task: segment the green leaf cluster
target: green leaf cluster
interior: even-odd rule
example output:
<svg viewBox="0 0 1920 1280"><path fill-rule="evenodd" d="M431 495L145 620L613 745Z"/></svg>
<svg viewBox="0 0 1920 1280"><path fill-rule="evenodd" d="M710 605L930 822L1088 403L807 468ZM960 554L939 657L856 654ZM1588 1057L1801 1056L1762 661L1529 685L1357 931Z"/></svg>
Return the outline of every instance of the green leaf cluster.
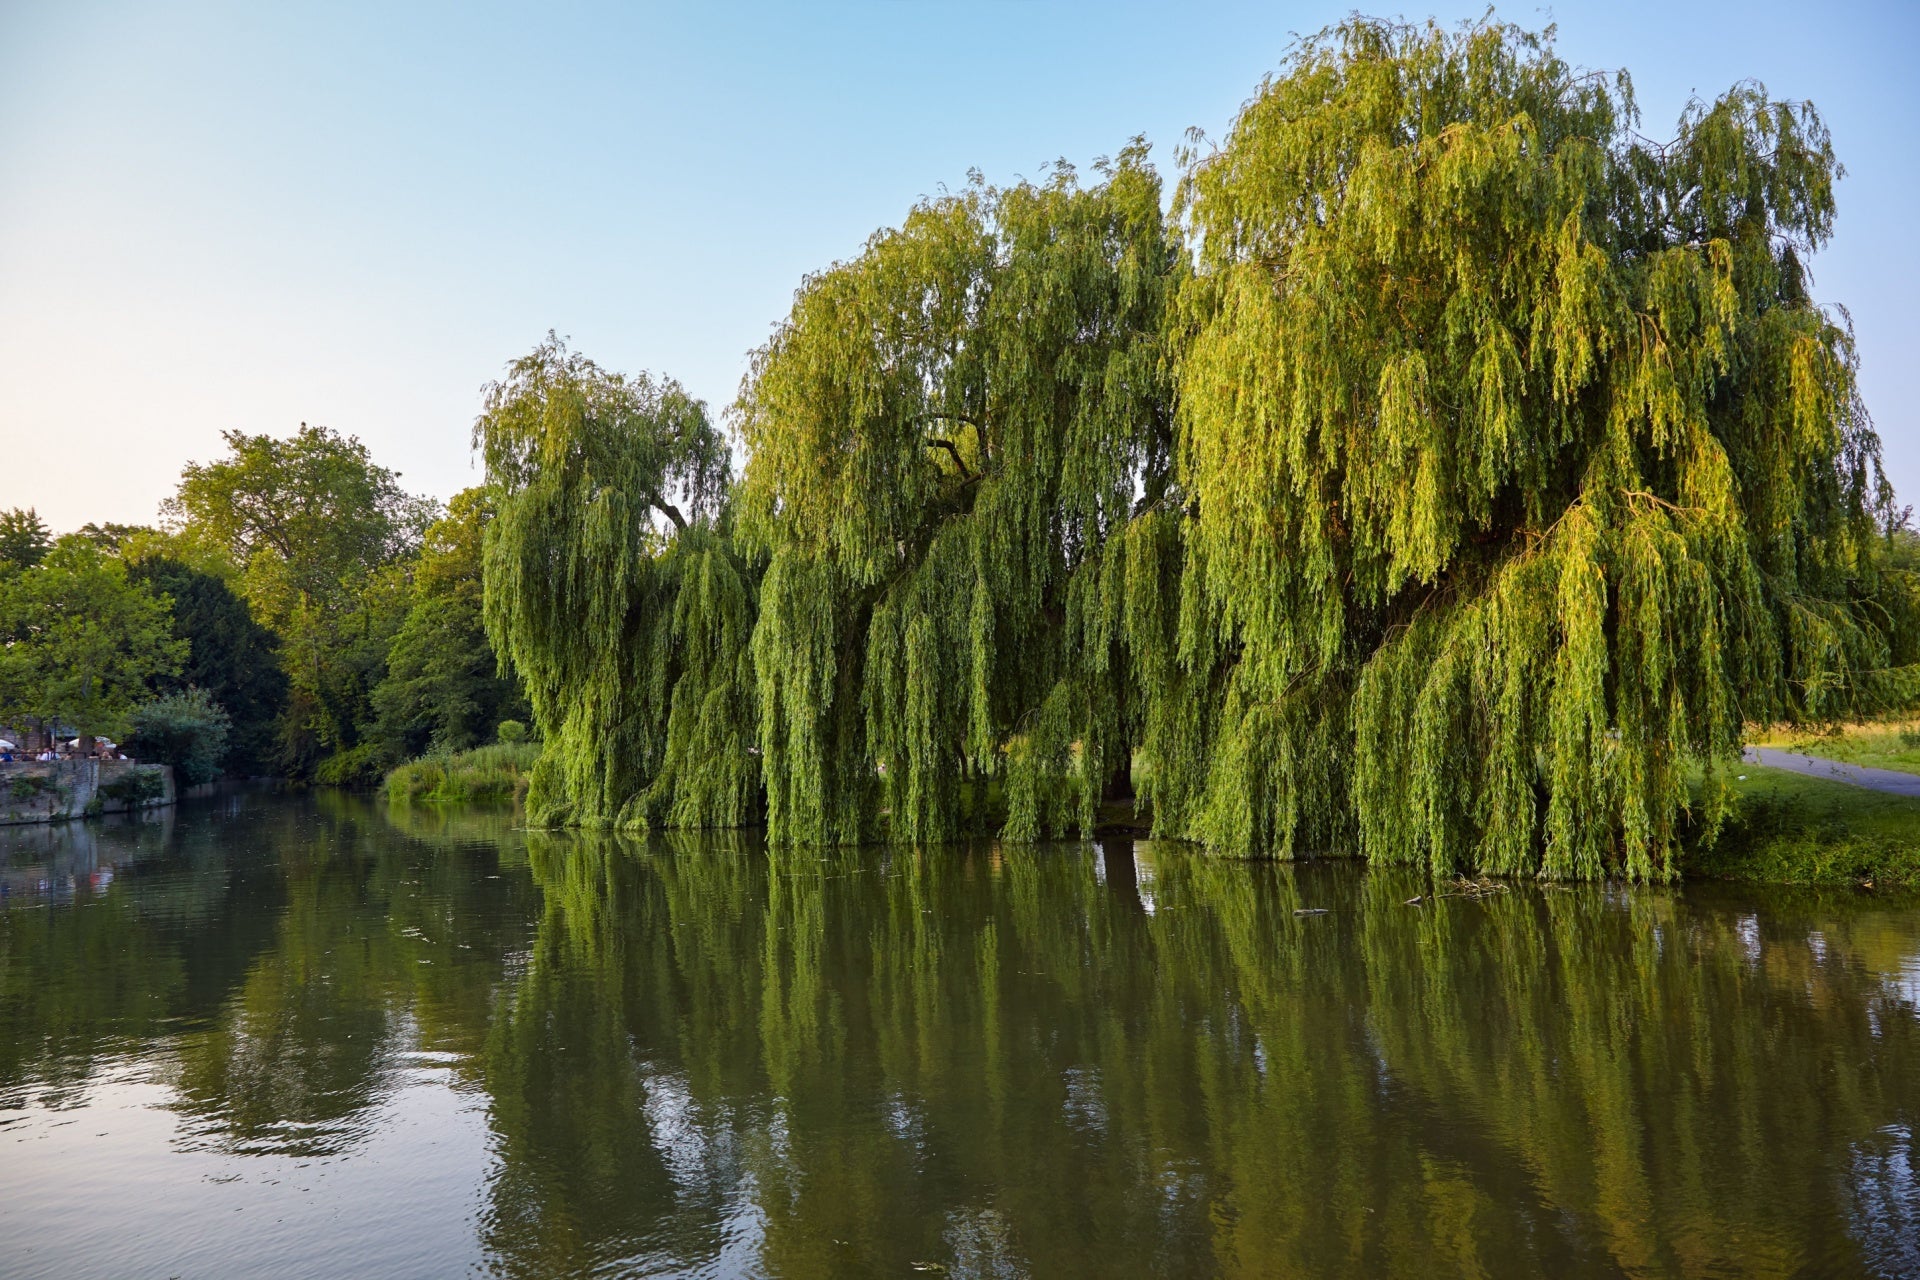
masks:
<svg viewBox="0 0 1920 1280"><path fill-rule="evenodd" d="M755 614L756 581L727 536L728 451L702 406L674 382L609 373L551 337L489 389L475 432L497 512L484 533L486 629L494 647L518 675L547 744L531 780L526 811L535 824L738 826L758 815L759 780L749 642Z"/></svg>
<svg viewBox="0 0 1920 1280"><path fill-rule="evenodd" d="M0 570L0 721L70 726L82 734L118 734L135 705L147 697L149 680L176 672L186 656L187 644L173 636L168 598L131 579L123 561L107 555L84 536L61 537L32 568Z"/></svg>
<svg viewBox="0 0 1920 1280"><path fill-rule="evenodd" d="M230 718L223 757L217 762L223 771L254 777L267 772L275 756L280 717L286 707L288 680L280 665L277 637L253 616L247 605L222 576L190 565L163 552L129 559L128 575L171 600L173 634L188 644L188 652L177 675L157 677L152 686L162 697L200 691ZM139 551L136 546L123 553L124 558Z"/></svg>
<svg viewBox="0 0 1920 1280"><path fill-rule="evenodd" d="M227 742L231 728L231 718L209 692L195 687L154 698L136 708L130 716L130 729L123 748L142 762L173 765L177 783L183 787L212 782L220 776L227 760Z"/></svg>
<svg viewBox="0 0 1920 1280"><path fill-rule="evenodd" d="M1184 263L1143 144L1135 141L1086 185L1063 163L1044 181L995 190L981 182L917 206L900 229L877 233L860 256L806 280L787 319L757 354L736 411L749 457L740 496L742 542L769 561L754 645L771 829L782 839L835 842L886 832L903 839L941 839L993 817L987 799L1003 787L1015 837L1091 823L1092 806L1112 774L1125 778L1146 712L1134 666L1165 664L1164 636L1121 626L1130 581L1144 597L1163 587L1165 540L1140 536L1133 562L1115 539L1137 517L1153 525L1173 500L1174 415L1163 318Z"/></svg>
<svg viewBox="0 0 1920 1280"><path fill-rule="evenodd" d="M1181 476L1198 509L1185 534L1203 605L1182 641L1194 652L1224 642L1230 673L1212 749L1156 765L1193 779L1193 805L1160 822L1215 844L1275 853L1351 838L1371 859L1555 876L1671 875L1696 767L1709 773L1701 823L1719 822L1718 766L1737 757L1742 722L1854 714L1897 695L1888 630L1856 601L1874 592L1870 510L1880 496L1876 438L1858 397L1851 333L1809 300L1803 259L1831 234L1836 167L1828 135L1810 105L1774 102L1754 83L1688 108L1666 146L1640 138L1626 78L1577 74L1540 38L1491 21L1456 31L1355 20L1307 42L1240 115L1223 147L1191 165L1177 202L1198 258L1181 300Z"/></svg>
<svg viewBox="0 0 1920 1280"><path fill-rule="evenodd" d="M443 517L428 528L412 568L411 603L387 650L385 676L372 692L372 706L379 718L376 734L407 758L430 752L459 752L485 742L502 718L526 714L525 702L511 676L503 672L484 629L482 551L485 528L494 514L488 491L476 487L453 496Z"/></svg>
<svg viewBox="0 0 1920 1280"><path fill-rule="evenodd" d="M0 567L29 568L39 563L51 548L52 542L48 528L33 508L16 508L0 512Z"/></svg>
<svg viewBox="0 0 1920 1280"><path fill-rule="evenodd" d="M360 440L305 423L290 439L226 432L227 455L213 462L189 464L163 514L192 538L223 547L240 570L241 589L256 619L278 635L290 690L277 748L281 765L296 775L311 775L325 756L372 744L372 692L384 677L388 647L411 606L405 570L438 506L401 488L399 475L375 463Z"/></svg>

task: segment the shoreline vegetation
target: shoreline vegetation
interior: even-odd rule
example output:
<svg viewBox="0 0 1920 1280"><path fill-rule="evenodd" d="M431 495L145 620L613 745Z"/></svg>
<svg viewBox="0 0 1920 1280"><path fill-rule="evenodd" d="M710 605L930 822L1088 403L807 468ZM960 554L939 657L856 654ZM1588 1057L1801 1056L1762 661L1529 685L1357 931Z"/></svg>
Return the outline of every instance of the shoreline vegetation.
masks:
<svg viewBox="0 0 1920 1280"><path fill-rule="evenodd" d="M538 743L496 743L463 751L425 755L399 766L387 774L380 788L391 803L524 803L532 772L542 750Z"/></svg>
<svg viewBox="0 0 1920 1280"><path fill-rule="evenodd" d="M1685 108L1669 141L1648 141L1622 78L1571 67L1544 36L1488 19L1456 29L1356 18L1302 42L1213 147L1187 153L1170 199L1142 141L1092 169L927 198L850 259L808 277L745 378L727 424L747 460L736 480L723 434L672 379L608 371L551 337L489 389L475 432L497 512L485 539L487 631L548 737L526 795L529 825L642 829L760 824L776 844L928 843L978 831L1016 842L1095 832L1120 808L1153 833L1244 858L1337 849L1442 875L1671 881L1694 856L1788 875L1814 845L1847 844L1805 874L1832 881L1889 865L1900 822L1799 788L1807 815L1741 796L1737 760L1748 723L1786 723L1803 732L1910 708L1920 690L1920 556L1883 475L1846 325L1811 298L1806 264L1834 232L1836 157L1818 112L1749 82Z"/></svg>
<svg viewBox="0 0 1920 1280"><path fill-rule="evenodd" d="M1877 793L1855 785L1754 765L1744 765L1731 778L1731 813L1710 846L1688 845L1678 863L1682 880L1720 880L1805 886L1920 890L1920 800ZM390 802L405 805L511 804L522 820L530 779L543 749L537 743L517 742L422 757L391 770L380 788ZM1823 757L1920 772L1912 717L1898 716L1885 721L1836 726L1816 737L1764 732L1753 737L1756 744L1786 746ZM1147 838L1151 828L1129 803L1103 805L1092 835Z"/></svg>
<svg viewBox="0 0 1920 1280"><path fill-rule="evenodd" d="M1731 816L1710 847L1689 850L1681 866L1684 876L1812 886L1853 885L1868 888L1920 888L1920 801L1840 782L1749 764L1732 785L1736 793Z"/></svg>
<svg viewBox="0 0 1920 1280"><path fill-rule="evenodd" d="M1337 850L1450 878L1667 881L1701 870L1826 883L1912 879L1916 823L1899 803L1731 765L1751 724L1850 758L1920 768L1920 539L1884 476L1845 316L1812 297L1808 264L1835 232L1837 156L1813 104L1775 99L1753 80L1688 104L1662 142L1644 132L1625 73L1588 73L1535 33L1488 17L1453 28L1355 17L1297 43L1214 145L1182 148L1169 181L1140 137L1095 162L996 187L979 175L914 205L850 257L808 275L719 414L667 375L605 368L550 334L484 389L472 439L486 479L445 504L411 494L353 438L305 423L289 438L228 432L224 457L188 465L157 529L97 525L52 541L30 511L0 516L0 724L117 733L144 711L157 750L232 773L385 789L396 804L512 798L531 827L643 830L762 827L776 845L924 844L983 834L1014 842L1132 831L1251 859Z"/></svg>

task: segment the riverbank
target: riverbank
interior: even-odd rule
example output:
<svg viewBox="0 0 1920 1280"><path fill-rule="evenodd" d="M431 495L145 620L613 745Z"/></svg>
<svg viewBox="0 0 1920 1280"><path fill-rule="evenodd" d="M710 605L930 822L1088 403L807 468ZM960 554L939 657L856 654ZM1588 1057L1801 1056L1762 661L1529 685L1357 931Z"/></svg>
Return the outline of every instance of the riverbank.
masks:
<svg viewBox="0 0 1920 1280"><path fill-rule="evenodd" d="M1823 733L1800 730L1770 731L1750 739L1749 747L1774 749L1871 769L1889 770L1920 775L1920 721L1909 714L1885 719L1835 726Z"/></svg>
<svg viewBox="0 0 1920 1280"><path fill-rule="evenodd" d="M1713 847L1690 851L1682 867L1688 878L1727 879L1788 885L1855 885L1920 887L1920 800L1806 774L1751 764L1743 766L1731 785L1735 791L1735 812Z"/></svg>
<svg viewBox="0 0 1920 1280"><path fill-rule="evenodd" d="M170 805L178 799L172 769L167 765L140 764L128 761L76 760L10 762L0 767L0 825L59 822L106 813L122 813Z"/></svg>
<svg viewBox="0 0 1920 1280"><path fill-rule="evenodd" d="M537 743L497 743L460 752L425 756L391 770L381 786L389 799L405 802L450 803L520 801L524 797L542 748Z"/></svg>
<svg viewBox="0 0 1920 1280"><path fill-rule="evenodd" d="M1877 792L1841 781L1748 763L1730 781L1735 793L1733 815L1711 848L1689 847L1680 862L1683 878L1804 886L1861 886L1920 888L1920 799ZM523 800L540 750L538 744L495 744L463 752L423 757L390 771L382 787L389 800L406 804L517 803ZM1094 836L1147 838L1151 823L1136 819L1130 805L1105 805Z"/></svg>

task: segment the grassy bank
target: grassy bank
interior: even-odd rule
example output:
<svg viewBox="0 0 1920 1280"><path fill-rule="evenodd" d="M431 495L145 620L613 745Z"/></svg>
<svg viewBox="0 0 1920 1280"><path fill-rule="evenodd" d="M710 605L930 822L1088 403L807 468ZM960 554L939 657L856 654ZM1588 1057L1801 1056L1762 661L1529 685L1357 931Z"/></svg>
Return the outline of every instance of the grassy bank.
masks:
<svg viewBox="0 0 1920 1280"><path fill-rule="evenodd" d="M1688 875L1806 885L1863 884L1920 887L1920 801L1800 774L1756 766L1742 766L1745 780L1732 783L1737 799L1733 817L1712 849L1692 853L1684 867Z"/></svg>
<svg viewBox="0 0 1920 1280"><path fill-rule="evenodd" d="M390 800L409 802L451 803L481 801L517 801L523 797L533 767L542 750L536 743L498 743L462 752L428 755L399 766L387 774L383 787Z"/></svg>
<svg viewBox="0 0 1920 1280"><path fill-rule="evenodd" d="M1920 774L1920 719L1904 716L1894 719L1840 726L1826 732L1812 733L1802 730L1774 732L1752 739L1752 745L1777 748L1866 767L1896 770Z"/></svg>

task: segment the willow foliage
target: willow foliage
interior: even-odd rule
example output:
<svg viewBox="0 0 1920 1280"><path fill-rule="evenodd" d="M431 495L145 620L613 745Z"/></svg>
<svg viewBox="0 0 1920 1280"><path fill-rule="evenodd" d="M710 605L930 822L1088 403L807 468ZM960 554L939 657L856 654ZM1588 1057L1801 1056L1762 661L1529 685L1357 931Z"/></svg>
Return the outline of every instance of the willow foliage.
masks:
<svg viewBox="0 0 1920 1280"><path fill-rule="evenodd" d="M755 612L755 583L728 540L725 509L730 464L724 440L678 383L608 373L551 337L490 388L475 433L498 510L485 535L485 622L492 645L520 675L547 743L528 796L529 820L544 825L739 826L757 813L760 773L753 753L754 689L749 643Z"/></svg>
<svg viewBox="0 0 1920 1280"><path fill-rule="evenodd" d="M901 227L877 233L858 257L805 280L788 318L755 356L736 413L750 456L740 493L742 539L769 558L754 641L770 828L774 839L840 843L876 833L879 815L894 838L937 839L987 817L989 788L1005 787L1010 835L1030 836L1068 825L1089 826L1102 788L1123 786L1147 713L1134 666L1171 658L1172 629L1152 658L1137 658L1121 617L1130 581L1156 590L1166 576L1153 556L1178 554L1177 539L1127 532L1168 503L1174 435L1163 314L1181 259L1162 212L1162 186L1138 141L1085 187L1064 163L1045 182L995 189L980 183L916 206Z"/></svg>
<svg viewBox="0 0 1920 1280"><path fill-rule="evenodd" d="M1488 21L1458 31L1355 20L1307 41L1244 109L1223 146L1193 163L1176 202L1197 259L1181 297L1179 480L1197 509L1185 531L1189 586L1178 639L1188 669L1215 682L1217 725L1157 757L1162 827L1238 851L1286 852L1352 840L1372 859L1565 876L1669 876L1694 768L1707 768L1705 825L1720 817L1715 768L1738 755L1742 722L1832 715L1869 708L1895 691L1883 613L1859 605L1880 590L1866 548L1880 487L1876 439L1857 396L1850 332L1809 300L1803 259L1831 234L1837 164L1814 109L1772 100L1754 83L1687 109L1670 144L1641 139L1627 79L1573 71L1543 38Z"/></svg>

